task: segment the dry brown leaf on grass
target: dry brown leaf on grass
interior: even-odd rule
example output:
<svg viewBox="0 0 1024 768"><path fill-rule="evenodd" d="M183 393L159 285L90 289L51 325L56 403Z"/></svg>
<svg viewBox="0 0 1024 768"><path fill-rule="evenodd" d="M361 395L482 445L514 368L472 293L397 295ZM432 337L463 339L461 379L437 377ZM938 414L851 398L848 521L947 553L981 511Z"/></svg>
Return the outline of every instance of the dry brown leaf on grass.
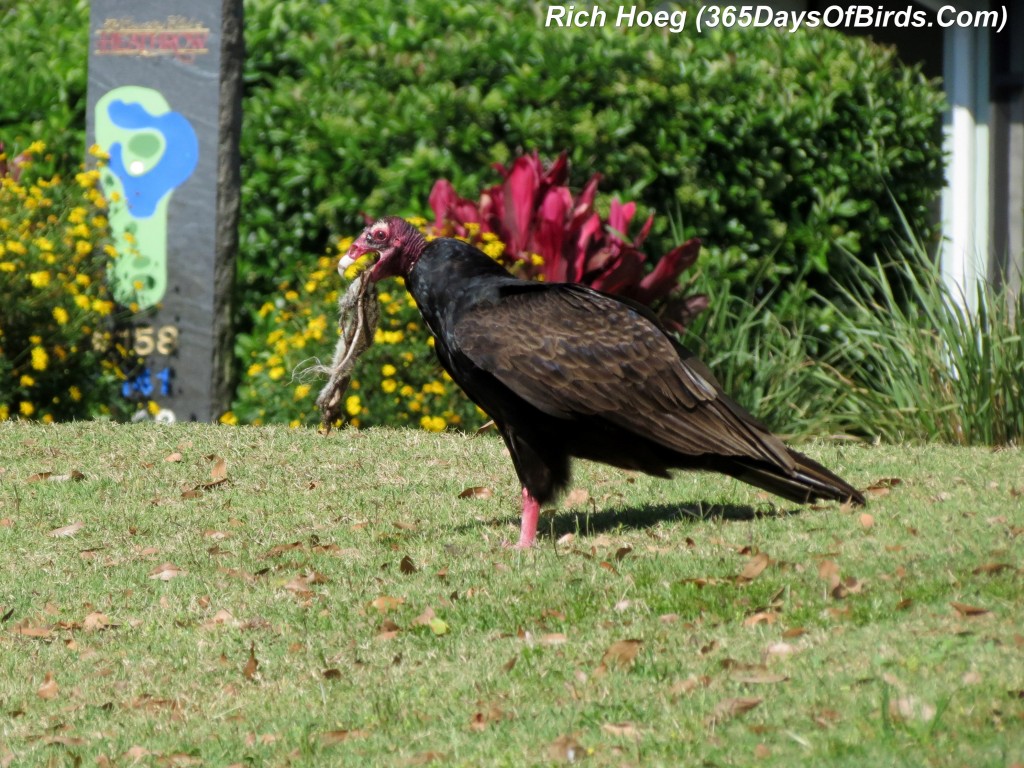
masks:
<svg viewBox="0 0 1024 768"><path fill-rule="evenodd" d="M174 768L188 768L192 766L199 766L203 764L203 760L187 753L172 753L157 757L155 761L156 765L163 767Z"/></svg>
<svg viewBox="0 0 1024 768"><path fill-rule="evenodd" d="M255 679L259 664L254 652L254 641L250 645L249 656L243 668L243 675L246 679L251 680Z"/></svg>
<svg viewBox="0 0 1024 768"><path fill-rule="evenodd" d="M220 609L207 621L201 624L199 628L206 629L210 629L222 626L238 626L239 623L230 612L224 609Z"/></svg>
<svg viewBox="0 0 1024 768"><path fill-rule="evenodd" d="M771 561L767 553L761 552L752 556L740 573L737 578L740 583L749 582L755 579L767 568Z"/></svg>
<svg viewBox="0 0 1024 768"><path fill-rule="evenodd" d="M691 675L687 678L677 682L672 685L669 690L670 696L675 697L689 694L698 689L709 686L712 680L710 676L701 676Z"/></svg>
<svg viewBox="0 0 1024 768"><path fill-rule="evenodd" d="M764 700L758 697L737 697L721 700L716 704L713 711L706 721L707 725L714 726L734 717L745 713L759 706Z"/></svg>
<svg viewBox="0 0 1024 768"><path fill-rule="evenodd" d="M381 595L369 603L369 607L373 608L382 614L386 614L394 610L405 603L404 598Z"/></svg>
<svg viewBox="0 0 1024 768"><path fill-rule="evenodd" d="M418 569L411 557L407 555L402 558L400 562L400 571L402 574L409 575L416 573Z"/></svg>
<svg viewBox="0 0 1024 768"><path fill-rule="evenodd" d="M50 627L30 624L27 618L12 626L10 630L12 634L17 634L26 637L31 637L41 639L47 639L51 637L52 631Z"/></svg>
<svg viewBox="0 0 1024 768"><path fill-rule="evenodd" d="M57 474L48 471L36 473L27 477L27 482L39 482L43 481L54 482L81 481L85 479L85 475L81 472L77 470L73 470L69 473Z"/></svg>
<svg viewBox="0 0 1024 768"><path fill-rule="evenodd" d="M977 567L971 572L975 575L979 575L986 574L986 575L999 573L1005 570L1012 570L1013 566L1008 563L1000 562L990 562Z"/></svg>
<svg viewBox="0 0 1024 768"><path fill-rule="evenodd" d="M339 729L325 732L319 734L319 741L325 746L333 746L352 739L358 739L368 737L368 732L361 729Z"/></svg>
<svg viewBox="0 0 1024 768"><path fill-rule="evenodd" d="M990 613L990 610L982 607L966 604L959 602L953 601L949 604L956 610L958 614L964 617L974 617L984 615Z"/></svg>
<svg viewBox="0 0 1024 768"><path fill-rule="evenodd" d="M406 763L406 765L414 766L419 765L424 765L439 761L447 761L447 754L435 751L425 751L417 754L411 757Z"/></svg>
<svg viewBox="0 0 1024 768"><path fill-rule="evenodd" d="M187 572L170 562L165 562L152 570L149 574L149 579L168 581L174 578L187 573Z"/></svg>
<svg viewBox="0 0 1024 768"><path fill-rule="evenodd" d="M902 479L893 477L879 479L864 490L867 495L875 497L881 497L889 494L893 488L902 484Z"/></svg>
<svg viewBox="0 0 1024 768"><path fill-rule="evenodd" d="M84 528L85 526L84 522L76 521L64 526L49 531L47 535L54 538L65 538L74 536Z"/></svg>
<svg viewBox="0 0 1024 768"><path fill-rule="evenodd" d="M617 723L606 723L602 724L601 729L603 732L612 736L634 739L639 739L642 734L642 729L634 723L630 722L621 722Z"/></svg>
<svg viewBox="0 0 1024 768"><path fill-rule="evenodd" d="M772 673L763 668L761 669L743 672L732 676L733 680L738 683L750 685L772 684L776 684L788 681L789 677L783 674Z"/></svg>
<svg viewBox="0 0 1024 768"><path fill-rule="evenodd" d="M595 677L605 674L612 669L627 670L631 669L634 664L643 643L641 639L628 639L614 642L604 653L598 666L595 671Z"/></svg>
<svg viewBox="0 0 1024 768"><path fill-rule="evenodd" d="M95 632L118 627L111 622L108 616L100 612L93 612L85 616L82 625L82 629L87 632Z"/></svg>
<svg viewBox="0 0 1024 768"><path fill-rule="evenodd" d="M211 454L204 457L209 461L213 462L214 466L211 470L211 476L212 484L218 484L227 480L227 467L225 459L215 454Z"/></svg>
<svg viewBox="0 0 1024 768"><path fill-rule="evenodd" d="M493 496L493 492L491 488L483 486L474 486L466 488L458 494L458 498L463 499L488 499Z"/></svg>
<svg viewBox="0 0 1024 768"><path fill-rule="evenodd" d="M390 619L385 618L380 625L376 639L381 640L390 640L397 636L400 631L399 625Z"/></svg>
<svg viewBox="0 0 1024 768"><path fill-rule="evenodd" d="M59 687L51 672L46 672L43 683L39 686L36 693L39 698L46 700L51 700L57 697L59 693Z"/></svg>
<svg viewBox="0 0 1024 768"><path fill-rule="evenodd" d="M743 621L743 626L750 627L756 626L759 624L774 624L778 619L777 613L771 611L760 611L747 617Z"/></svg>

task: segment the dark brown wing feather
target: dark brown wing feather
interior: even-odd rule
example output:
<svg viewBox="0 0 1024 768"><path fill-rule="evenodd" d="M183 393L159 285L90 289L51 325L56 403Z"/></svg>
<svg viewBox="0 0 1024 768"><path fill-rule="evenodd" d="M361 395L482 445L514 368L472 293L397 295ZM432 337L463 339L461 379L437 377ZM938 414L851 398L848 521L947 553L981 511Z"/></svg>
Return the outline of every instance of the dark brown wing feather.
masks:
<svg viewBox="0 0 1024 768"><path fill-rule="evenodd" d="M537 409L559 418L598 417L686 456L714 455L750 458L792 472L796 466L790 451L762 425L725 396L704 365L676 346L656 323L642 310L605 295L577 285L550 285L508 294L495 304L468 310L457 322L452 333L462 352Z"/></svg>

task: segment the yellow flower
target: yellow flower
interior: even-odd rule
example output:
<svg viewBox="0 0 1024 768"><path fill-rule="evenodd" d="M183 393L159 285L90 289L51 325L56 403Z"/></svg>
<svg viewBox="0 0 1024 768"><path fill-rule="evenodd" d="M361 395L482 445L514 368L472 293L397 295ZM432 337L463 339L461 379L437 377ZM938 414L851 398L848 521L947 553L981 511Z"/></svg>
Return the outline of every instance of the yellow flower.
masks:
<svg viewBox="0 0 1024 768"><path fill-rule="evenodd" d="M285 368L282 366L275 366L268 371L268 376L271 380L276 381L280 379L284 376L285 372Z"/></svg>
<svg viewBox="0 0 1024 768"><path fill-rule="evenodd" d="M294 400L300 400L306 397L309 393L311 388L310 385L305 384L301 384L295 387L294 394Z"/></svg>
<svg viewBox="0 0 1024 768"><path fill-rule="evenodd" d="M21 415L27 417L32 415L35 411L34 406L30 403L26 401L22 401L19 405L19 411Z"/></svg>
<svg viewBox="0 0 1024 768"><path fill-rule="evenodd" d="M397 344L402 342L404 338L404 332L400 330L394 331L384 331L379 328L376 329L374 339L375 343Z"/></svg>
<svg viewBox="0 0 1024 768"><path fill-rule="evenodd" d="M247 375L251 377L259 375L264 370L264 366L259 363L255 363L250 365L247 371Z"/></svg>
<svg viewBox="0 0 1024 768"><path fill-rule="evenodd" d="M44 288L49 284L51 277L48 270L40 270L42 271L33 272L28 275L29 280L34 288Z"/></svg>
<svg viewBox="0 0 1024 768"><path fill-rule="evenodd" d="M350 395L346 400L345 407L347 413L351 416L357 416L361 411L361 401L359 395Z"/></svg>
<svg viewBox="0 0 1024 768"><path fill-rule="evenodd" d="M70 224L77 225L82 224L86 221L87 213L86 209L80 206L71 209L68 215L68 220Z"/></svg>
<svg viewBox="0 0 1024 768"><path fill-rule="evenodd" d="M91 253L93 249L93 244L85 240L77 240L75 246L77 256L85 256Z"/></svg>
<svg viewBox="0 0 1024 768"><path fill-rule="evenodd" d="M75 283L83 287L88 287L91 283L91 279L89 275L83 274L79 274L75 276Z"/></svg>
<svg viewBox="0 0 1024 768"><path fill-rule="evenodd" d="M113 302L98 299L94 299L91 304L91 307L93 311L102 316L106 316L113 312L114 306Z"/></svg>
<svg viewBox="0 0 1024 768"><path fill-rule="evenodd" d="M25 150L27 154L40 154L44 152L46 148L46 143L40 140L37 140L32 142L26 150Z"/></svg>
<svg viewBox="0 0 1024 768"><path fill-rule="evenodd" d="M0 262L0 272L14 272L17 268L15 264L6 260L5 262Z"/></svg>
<svg viewBox="0 0 1024 768"><path fill-rule="evenodd" d="M54 420L53 415L48 413L44 414L41 420L44 424L52 424Z"/></svg>
<svg viewBox="0 0 1024 768"><path fill-rule="evenodd" d="M81 400L82 396L81 390L76 386L72 385L69 389L69 395L74 402L78 402Z"/></svg>
<svg viewBox="0 0 1024 768"><path fill-rule="evenodd" d="M89 297L82 295L76 295L74 298L74 302L77 307L81 309L86 310L90 308L91 303Z"/></svg>
<svg viewBox="0 0 1024 768"><path fill-rule="evenodd" d="M439 432L444 430L446 426L445 420L443 418L436 416L423 416L420 420L421 427L426 430L432 432Z"/></svg>
<svg viewBox="0 0 1024 768"><path fill-rule="evenodd" d="M54 318L59 325L65 325L69 319L69 313L62 307L57 306L53 308L52 313Z"/></svg>
<svg viewBox="0 0 1024 768"><path fill-rule="evenodd" d="M41 346L34 346L31 351L31 367L36 370L41 371L46 370L49 359L47 352Z"/></svg>
<svg viewBox="0 0 1024 768"><path fill-rule="evenodd" d="M422 392L426 394L431 394L444 395L446 390L443 384L439 381L434 380L424 385L421 389Z"/></svg>
<svg viewBox="0 0 1024 768"><path fill-rule="evenodd" d="M265 302L260 308L257 313L261 319L266 317L270 313L274 311L274 304L271 302Z"/></svg>
<svg viewBox="0 0 1024 768"><path fill-rule="evenodd" d="M238 424L238 420L236 415L230 410L220 416L219 421L222 424L233 426Z"/></svg>
<svg viewBox="0 0 1024 768"><path fill-rule="evenodd" d="M53 246L52 241L45 237L40 236L34 240L34 244L42 251L47 251L45 252L53 251Z"/></svg>
<svg viewBox="0 0 1024 768"><path fill-rule="evenodd" d="M389 394L395 392L397 388L397 384L395 380L390 378L382 379L381 388L384 393Z"/></svg>
<svg viewBox="0 0 1024 768"><path fill-rule="evenodd" d="M9 417L9 408L5 403L0 406L0 421L6 421Z"/></svg>
<svg viewBox="0 0 1024 768"><path fill-rule="evenodd" d="M394 376L396 372L396 368L390 364L386 364L381 367L381 372L383 376L388 377Z"/></svg>
<svg viewBox="0 0 1024 768"><path fill-rule="evenodd" d="M35 381L33 377L27 374L23 374L20 378L20 385L23 387L30 387L34 385Z"/></svg>
<svg viewBox="0 0 1024 768"><path fill-rule="evenodd" d="M296 291L292 290L285 291L284 297L286 301L298 301L299 295Z"/></svg>
<svg viewBox="0 0 1024 768"><path fill-rule="evenodd" d="M481 250L492 259L497 260L503 255L505 248L504 242L496 241L489 242L485 242Z"/></svg>

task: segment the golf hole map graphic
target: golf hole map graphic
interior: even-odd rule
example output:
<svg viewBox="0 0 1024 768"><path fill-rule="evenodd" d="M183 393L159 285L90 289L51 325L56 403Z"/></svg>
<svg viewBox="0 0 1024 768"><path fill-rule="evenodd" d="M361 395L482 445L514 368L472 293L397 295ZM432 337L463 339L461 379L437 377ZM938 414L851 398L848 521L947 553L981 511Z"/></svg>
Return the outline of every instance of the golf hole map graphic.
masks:
<svg viewBox="0 0 1024 768"><path fill-rule="evenodd" d="M214 420L227 406L230 298L237 222L237 116L223 113L238 106L221 84L241 63L241 47L222 46L223 31L241 28L241 0L178 0L169 16L167 3L140 0L94 0L91 4L88 115L88 140L109 157L99 169L111 230L119 255L107 275L116 301L133 311L132 321L118 333L118 341L141 358L141 365L126 373L121 396L141 404L158 403L157 420ZM237 61L221 62L224 47L237 55ZM225 92L232 103L221 104Z"/></svg>

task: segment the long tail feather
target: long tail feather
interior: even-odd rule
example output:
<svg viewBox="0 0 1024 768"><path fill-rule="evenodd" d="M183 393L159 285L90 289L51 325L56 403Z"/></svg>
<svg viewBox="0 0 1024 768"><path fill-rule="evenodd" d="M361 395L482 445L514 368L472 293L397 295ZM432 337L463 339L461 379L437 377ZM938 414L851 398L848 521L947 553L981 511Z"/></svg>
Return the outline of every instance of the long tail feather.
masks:
<svg viewBox="0 0 1024 768"><path fill-rule="evenodd" d="M806 503L818 498L864 505L866 501L863 494L836 475L809 457L790 449L789 453L796 465L792 473L766 462L735 460L727 467L716 467L721 471L749 484L795 502Z"/></svg>

